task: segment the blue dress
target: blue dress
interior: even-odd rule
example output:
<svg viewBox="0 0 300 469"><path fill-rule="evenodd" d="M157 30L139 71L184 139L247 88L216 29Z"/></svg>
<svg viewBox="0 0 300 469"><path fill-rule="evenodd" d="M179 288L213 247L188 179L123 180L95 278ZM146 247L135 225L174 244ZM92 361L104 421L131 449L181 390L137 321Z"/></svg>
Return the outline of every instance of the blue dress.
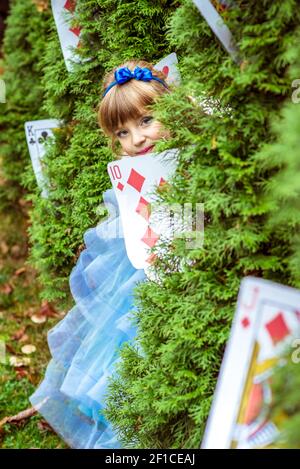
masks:
<svg viewBox="0 0 300 469"><path fill-rule="evenodd" d="M146 278L144 270L134 268L127 257L117 201L113 190L109 189L103 195L104 202L109 211L109 217L96 227L88 230L84 236L86 248L81 254L70 276L70 288L76 304L60 322L48 332L48 342L52 358L48 365L44 379L30 399L31 403L70 447L81 449L120 448L120 443L109 422L104 418L102 411L105 405L105 395L107 391L108 378L113 373L121 344L134 338L136 331L130 317L134 309L133 298L134 287Z"/></svg>

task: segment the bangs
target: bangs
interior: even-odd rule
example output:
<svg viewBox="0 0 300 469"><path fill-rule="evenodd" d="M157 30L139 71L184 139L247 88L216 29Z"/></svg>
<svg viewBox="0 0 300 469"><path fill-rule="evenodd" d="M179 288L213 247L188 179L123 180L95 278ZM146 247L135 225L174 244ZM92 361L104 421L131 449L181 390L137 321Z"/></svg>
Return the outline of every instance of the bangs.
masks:
<svg viewBox="0 0 300 469"><path fill-rule="evenodd" d="M107 135L113 135L116 129L123 126L128 120L140 118L156 100L161 95L166 91L158 82L145 82L133 80L120 86L114 86L105 97L100 105L98 117L100 126Z"/></svg>

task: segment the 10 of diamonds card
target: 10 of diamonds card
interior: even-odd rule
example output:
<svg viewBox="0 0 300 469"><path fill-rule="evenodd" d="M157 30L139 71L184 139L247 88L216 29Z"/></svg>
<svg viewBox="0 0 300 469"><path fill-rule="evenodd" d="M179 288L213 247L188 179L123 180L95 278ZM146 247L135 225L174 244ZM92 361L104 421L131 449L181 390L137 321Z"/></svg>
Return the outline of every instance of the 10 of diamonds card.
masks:
<svg viewBox="0 0 300 469"><path fill-rule="evenodd" d="M269 410L272 397L270 382L274 366L280 362L280 358L287 349L292 346L295 338L300 336L300 291L295 289L266 280L250 277L246 277L242 282L238 298L237 308L233 323L229 341L225 353L219 376L213 403L201 448L238 448L253 449L271 447L280 431L280 422L271 421L269 417Z"/></svg>
<svg viewBox="0 0 300 469"><path fill-rule="evenodd" d="M151 223L153 203L155 200L155 191L157 187L165 184L175 171L177 165L177 161L176 157L178 150L174 149L159 153L149 153L145 155L130 157L124 157L120 160L109 163L107 168L118 203L120 212L127 255L133 266L138 269L146 269L153 261L153 256L149 251L157 242L160 237L163 226L162 222Z"/></svg>

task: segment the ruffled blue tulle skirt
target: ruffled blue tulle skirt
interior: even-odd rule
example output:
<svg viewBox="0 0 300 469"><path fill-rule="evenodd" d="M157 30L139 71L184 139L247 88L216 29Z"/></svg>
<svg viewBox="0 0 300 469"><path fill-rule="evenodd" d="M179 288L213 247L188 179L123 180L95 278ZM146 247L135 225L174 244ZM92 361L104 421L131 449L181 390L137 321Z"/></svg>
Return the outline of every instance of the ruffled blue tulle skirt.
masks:
<svg viewBox="0 0 300 469"><path fill-rule="evenodd" d="M70 276L70 288L76 304L58 324L48 332L48 343L52 358L47 368L44 379L34 394L30 397L30 401L67 444L73 448L119 448L120 444L117 436L109 423L103 416L108 379L113 374L118 358L121 344L134 338L136 333L131 317L135 308L133 300L134 287L146 278L144 270L136 270L127 257L117 203L113 190L111 189L103 194L104 203L109 210L109 217L96 227L88 230L84 236L86 248L81 254Z"/></svg>

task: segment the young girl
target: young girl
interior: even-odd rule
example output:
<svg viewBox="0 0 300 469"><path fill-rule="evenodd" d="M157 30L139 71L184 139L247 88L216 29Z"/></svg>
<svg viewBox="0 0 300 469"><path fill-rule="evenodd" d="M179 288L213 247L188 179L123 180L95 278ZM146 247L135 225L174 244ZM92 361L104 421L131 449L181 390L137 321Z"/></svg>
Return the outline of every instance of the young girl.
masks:
<svg viewBox="0 0 300 469"><path fill-rule="evenodd" d="M136 332L130 320L130 312L134 309L133 298L134 286L145 279L144 269L136 270L131 264L127 256L123 237L116 237L117 227L120 223L118 206L113 190L109 189L103 195L104 203L115 209L113 214L95 228L89 229L84 236L86 248L81 254L70 276L70 288L76 304L62 321L48 332L48 342L52 357L48 366L44 380L34 394L30 397L30 401L71 448L119 448L120 444L110 425L103 416L104 398L107 391L108 378L112 373L118 357L118 350L123 342L133 339ZM149 108L158 98L169 90L162 73L155 70L151 64L141 61L131 61L123 64L107 76L104 82L104 90L98 113L99 123L104 132L111 137L113 148L118 144L124 157L132 157L154 151L155 144L159 139L168 137L161 124L153 119Z"/></svg>

